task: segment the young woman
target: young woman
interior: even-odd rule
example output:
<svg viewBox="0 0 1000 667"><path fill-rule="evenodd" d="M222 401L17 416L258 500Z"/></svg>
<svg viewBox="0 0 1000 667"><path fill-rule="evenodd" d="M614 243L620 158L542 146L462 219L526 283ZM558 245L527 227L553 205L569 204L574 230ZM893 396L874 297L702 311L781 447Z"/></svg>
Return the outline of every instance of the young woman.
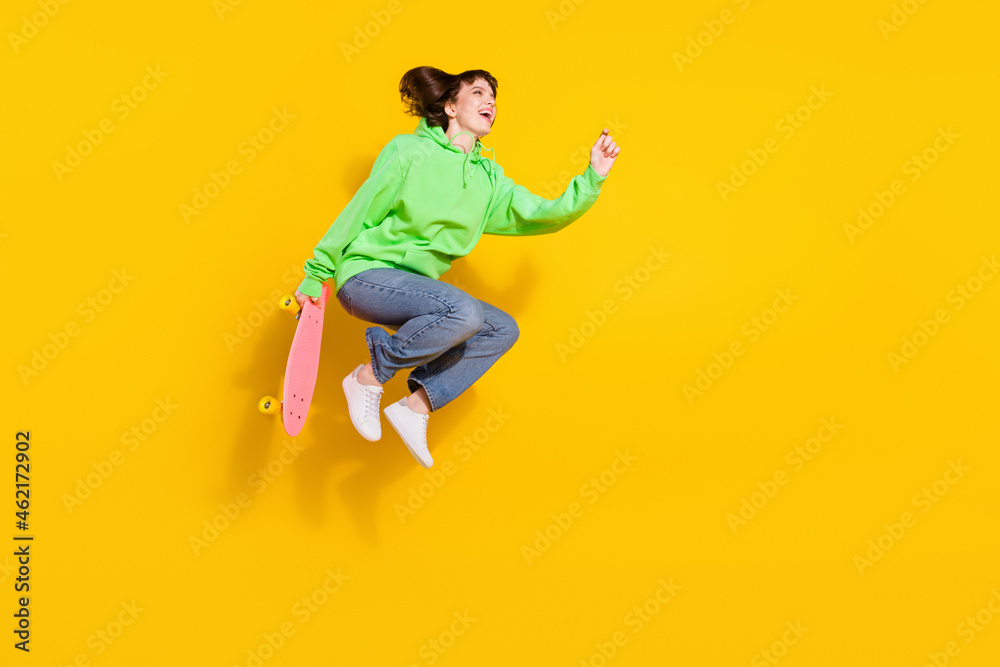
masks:
<svg viewBox="0 0 1000 667"><path fill-rule="evenodd" d="M304 264L305 277L295 295L301 306L307 298L318 299L324 281L334 278L338 303L353 317L397 330L391 335L380 326L366 328L365 335L371 361L354 369L342 382L352 422L362 437L374 442L381 437L379 406L384 384L402 369L413 368L406 379L410 394L385 408L386 416L414 458L427 469L434 463L425 441L429 414L449 403L474 383L514 344L520 332L514 319L504 311L438 279L455 259L468 255L483 233L512 236L551 233L570 225L593 205L620 150L605 128L593 146L586 172L574 177L563 194L554 201L538 197L510 179L495 161L484 159L480 139L491 131L497 116L495 78L484 70L469 70L455 76L431 67L417 67L405 73L398 88L410 114L420 117L415 133L394 136L378 155L369 176L314 249L314 257Z"/></svg>

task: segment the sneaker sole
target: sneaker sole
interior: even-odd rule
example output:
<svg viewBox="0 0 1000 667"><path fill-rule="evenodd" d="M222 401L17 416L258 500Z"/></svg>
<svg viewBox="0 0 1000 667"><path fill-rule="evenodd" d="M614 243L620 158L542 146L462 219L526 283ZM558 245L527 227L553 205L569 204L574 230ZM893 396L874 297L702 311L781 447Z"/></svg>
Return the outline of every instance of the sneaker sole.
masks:
<svg viewBox="0 0 1000 667"><path fill-rule="evenodd" d="M353 410L352 404L349 393L348 384L352 377L348 376L342 381L342 385L347 402L349 411L349 415L356 430L362 437L369 441L375 442L381 439L381 432L375 437L370 437L359 430L357 424L358 420Z"/></svg>
<svg viewBox="0 0 1000 667"><path fill-rule="evenodd" d="M433 463L430 465L426 465L415 451L407 440L403 435L400 428L397 424L393 417L393 412L387 409L383 412L385 412L387 418L393 428L397 433L404 444L415 460L424 468L430 468Z"/></svg>

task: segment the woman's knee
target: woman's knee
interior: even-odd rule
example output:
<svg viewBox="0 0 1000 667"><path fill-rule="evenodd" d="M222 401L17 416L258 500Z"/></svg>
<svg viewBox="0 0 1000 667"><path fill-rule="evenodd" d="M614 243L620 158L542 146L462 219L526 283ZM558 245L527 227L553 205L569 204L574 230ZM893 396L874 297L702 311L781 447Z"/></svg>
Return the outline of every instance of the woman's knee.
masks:
<svg viewBox="0 0 1000 667"><path fill-rule="evenodd" d="M472 297L454 303L448 316L457 323L459 334L463 340L473 336L481 330L485 321L485 312L480 302Z"/></svg>
<svg viewBox="0 0 1000 667"><path fill-rule="evenodd" d="M519 327L515 319L504 311L494 308L486 314L486 320L498 334L501 334L509 340L509 346L513 345L519 337Z"/></svg>

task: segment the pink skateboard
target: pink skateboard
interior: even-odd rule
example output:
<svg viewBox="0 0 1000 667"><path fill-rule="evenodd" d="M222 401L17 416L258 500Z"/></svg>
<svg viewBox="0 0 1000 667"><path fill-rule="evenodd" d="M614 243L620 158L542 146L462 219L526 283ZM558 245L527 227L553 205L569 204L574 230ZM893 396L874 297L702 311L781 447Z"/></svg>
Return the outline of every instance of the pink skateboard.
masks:
<svg viewBox="0 0 1000 667"><path fill-rule="evenodd" d="M325 308L331 294L331 288L324 282L318 304L308 299L300 310L294 296L286 295L281 299L280 308L295 313L298 323L287 362L281 405L282 420L287 434L293 437L297 436L303 428L313 396L318 370ZM259 410L266 414L274 414L277 410L277 399L266 395L258 404Z"/></svg>

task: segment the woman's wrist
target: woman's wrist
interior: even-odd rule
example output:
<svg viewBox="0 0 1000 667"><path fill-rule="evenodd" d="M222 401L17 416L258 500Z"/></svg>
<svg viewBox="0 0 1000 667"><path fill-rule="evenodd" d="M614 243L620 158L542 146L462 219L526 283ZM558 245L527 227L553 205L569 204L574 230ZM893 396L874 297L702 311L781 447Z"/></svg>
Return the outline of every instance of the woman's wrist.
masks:
<svg viewBox="0 0 1000 667"><path fill-rule="evenodd" d="M609 173L603 174L600 173L592 163L588 164L588 165L594 172L598 177L602 179L606 179L608 177Z"/></svg>

